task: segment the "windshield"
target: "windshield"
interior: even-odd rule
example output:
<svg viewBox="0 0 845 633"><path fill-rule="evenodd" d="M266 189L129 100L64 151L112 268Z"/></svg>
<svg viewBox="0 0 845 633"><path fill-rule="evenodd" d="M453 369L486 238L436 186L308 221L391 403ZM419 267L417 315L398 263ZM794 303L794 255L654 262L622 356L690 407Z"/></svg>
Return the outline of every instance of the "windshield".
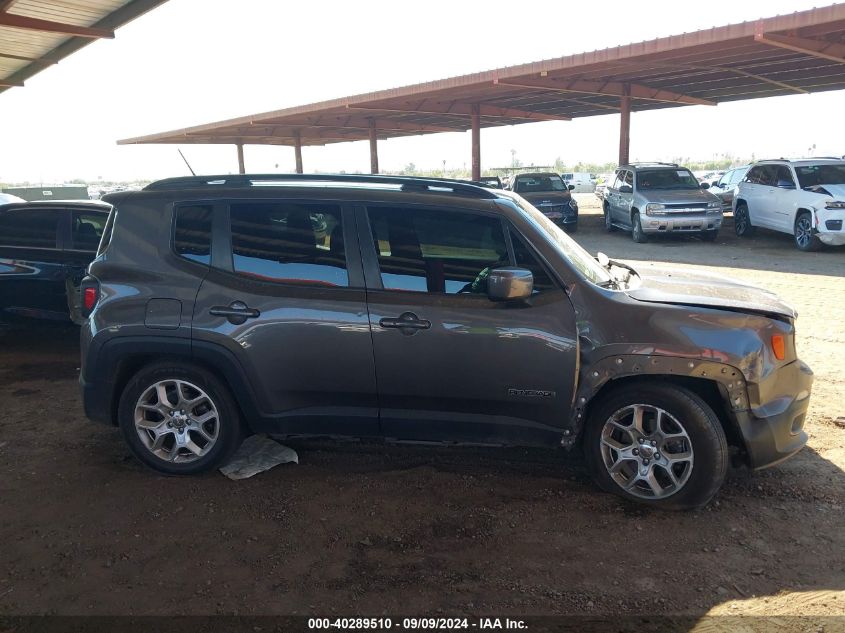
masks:
<svg viewBox="0 0 845 633"><path fill-rule="evenodd" d="M554 191L567 191L568 189L562 179L556 174L539 174L530 176L522 175L516 177L513 189L516 193L524 193Z"/></svg>
<svg viewBox="0 0 845 633"><path fill-rule="evenodd" d="M692 173L685 169L659 169L657 170L644 170L636 172L637 184L637 189L642 190L694 189L699 189L700 185Z"/></svg>
<svg viewBox="0 0 845 633"><path fill-rule="evenodd" d="M845 163L839 163L837 164L824 164L804 166L796 166L795 169L801 189L818 185L834 185L845 184Z"/></svg>
<svg viewBox="0 0 845 633"><path fill-rule="evenodd" d="M596 261L592 256L542 213L524 199L513 197L514 201L522 212L524 217L550 238L551 242L568 261L582 274L590 281L598 285L605 285L614 280L609 272Z"/></svg>

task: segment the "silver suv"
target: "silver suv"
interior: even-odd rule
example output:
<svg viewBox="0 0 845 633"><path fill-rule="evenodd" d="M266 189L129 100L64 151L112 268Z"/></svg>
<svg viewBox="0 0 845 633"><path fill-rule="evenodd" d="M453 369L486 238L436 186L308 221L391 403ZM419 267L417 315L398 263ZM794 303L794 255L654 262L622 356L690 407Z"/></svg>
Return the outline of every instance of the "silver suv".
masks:
<svg viewBox="0 0 845 633"><path fill-rule="evenodd" d="M647 242L649 234L666 233L698 233L705 241L715 241L722 222L722 202L718 197L704 190L709 187L706 183L701 185L689 170L676 164L666 163L633 163L620 166L607 187L603 206L606 230L612 231L618 228L630 231L635 242L642 243Z"/></svg>

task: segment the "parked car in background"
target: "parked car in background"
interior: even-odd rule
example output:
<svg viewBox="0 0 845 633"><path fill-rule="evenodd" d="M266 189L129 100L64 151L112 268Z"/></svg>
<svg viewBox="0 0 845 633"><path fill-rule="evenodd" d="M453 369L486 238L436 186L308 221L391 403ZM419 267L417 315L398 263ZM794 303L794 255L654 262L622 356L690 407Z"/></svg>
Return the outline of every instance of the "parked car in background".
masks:
<svg viewBox="0 0 845 633"><path fill-rule="evenodd" d="M734 194L739 183L746 175L751 165L747 165L732 169L726 172L716 181L711 184L709 191L721 199L724 211L731 211Z"/></svg>
<svg viewBox="0 0 845 633"><path fill-rule="evenodd" d="M583 172L575 172L573 173L564 173L560 175L566 185L571 186L571 190L576 193L594 193L597 182L597 178L595 174Z"/></svg>
<svg viewBox="0 0 845 633"><path fill-rule="evenodd" d="M743 181L739 183L733 202L736 235L749 238L757 227L792 234L795 246L802 251L815 251L824 246L845 246L845 231L842 226L845 221L845 159L816 159L794 160L779 159L756 162L749 170Z"/></svg>
<svg viewBox="0 0 845 633"><path fill-rule="evenodd" d="M94 257L111 207L102 203L46 201L0 204L0 315L80 322L78 288L87 266Z"/></svg>
<svg viewBox="0 0 845 633"><path fill-rule="evenodd" d="M614 179L605 191L603 207L606 231L612 231L618 228L631 232L634 242L645 243L649 235L672 233L698 233L703 240L712 241L716 239L723 220L722 201L702 188L710 186L705 183L700 185L694 175L688 169L672 163L634 163L617 168Z"/></svg>
<svg viewBox="0 0 845 633"><path fill-rule="evenodd" d="M478 182L484 185L492 188L501 189L503 188L503 184L501 178L498 176L481 176Z"/></svg>
<svg viewBox="0 0 845 633"><path fill-rule="evenodd" d="M219 468L237 448L245 431L268 432L278 436L318 435L449 444L579 447L600 486L621 496L652 506L680 509L702 506L719 490L732 454L755 469L775 464L801 449L813 374L795 355L795 312L771 293L725 279L681 271L637 270L603 256L593 257L521 196L464 182L414 178L320 174L309 179L303 175L190 177L154 182L143 191L109 195L114 208L100 248L83 283L88 319L81 332L81 385L86 416L119 428L132 453L151 469L178 476ZM328 235L316 235L311 218L317 213L326 219Z"/></svg>
<svg viewBox="0 0 845 633"><path fill-rule="evenodd" d="M515 174L512 178L509 189L525 198L548 218L572 233L577 230L578 214L578 203L571 195L572 185L566 185L563 180L558 174L549 172Z"/></svg>

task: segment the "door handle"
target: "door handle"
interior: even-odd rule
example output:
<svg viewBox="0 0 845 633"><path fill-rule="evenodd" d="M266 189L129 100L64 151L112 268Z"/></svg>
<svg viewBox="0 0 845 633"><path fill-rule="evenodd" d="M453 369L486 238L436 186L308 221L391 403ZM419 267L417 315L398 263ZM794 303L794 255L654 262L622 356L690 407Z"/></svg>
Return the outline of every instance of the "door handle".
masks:
<svg viewBox="0 0 845 633"><path fill-rule="evenodd" d="M249 318L256 318L261 315L259 310L250 308L244 303L240 301L234 301L228 306L212 306L209 310L209 314L216 316L222 316L227 318L230 323L237 325L243 324Z"/></svg>
<svg viewBox="0 0 845 633"><path fill-rule="evenodd" d="M405 312L396 318L386 317L379 320L379 325L383 328L389 328L398 329L404 334L408 335L413 334L417 331L431 328L431 322L423 319L419 319L416 314L409 312Z"/></svg>

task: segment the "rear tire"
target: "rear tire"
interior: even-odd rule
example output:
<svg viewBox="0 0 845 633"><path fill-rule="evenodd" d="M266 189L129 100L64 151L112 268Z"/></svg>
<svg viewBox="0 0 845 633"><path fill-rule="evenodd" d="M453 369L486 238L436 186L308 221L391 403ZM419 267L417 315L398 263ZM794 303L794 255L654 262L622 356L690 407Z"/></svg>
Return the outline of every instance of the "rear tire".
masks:
<svg viewBox="0 0 845 633"><path fill-rule="evenodd" d="M648 236L644 232L641 223L639 212L634 212L632 219L632 238L635 242L640 244L648 242Z"/></svg>
<svg viewBox="0 0 845 633"><path fill-rule="evenodd" d="M823 245L817 235L813 232L812 221L812 215L805 211L798 214L795 221L793 234L796 247L800 250L806 252L812 252L820 250Z"/></svg>
<svg viewBox="0 0 845 633"><path fill-rule="evenodd" d="M241 444L244 434L239 410L225 385L210 372L201 367L169 361L148 365L133 376L124 388L118 407L118 423L127 444L134 456L145 465L158 472L170 475L190 475L209 471L226 463Z"/></svg>
<svg viewBox="0 0 845 633"><path fill-rule="evenodd" d="M588 464L596 481L603 489L627 499L662 509L682 510L702 507L715 495L725 478L730 457L724 431L714 411L696 394L680 386L639 382L621 386L603 397L590 411L584 438L584 448Z"/></svg>
<svg viewBox="0 0 845 633"><path fill-rule="evenodd" d="M734 213L734 222L736 235L741 238L748 238L753 236L755 228L751 222L747 204L743 202L739 202L736 206Z"/></svg>

